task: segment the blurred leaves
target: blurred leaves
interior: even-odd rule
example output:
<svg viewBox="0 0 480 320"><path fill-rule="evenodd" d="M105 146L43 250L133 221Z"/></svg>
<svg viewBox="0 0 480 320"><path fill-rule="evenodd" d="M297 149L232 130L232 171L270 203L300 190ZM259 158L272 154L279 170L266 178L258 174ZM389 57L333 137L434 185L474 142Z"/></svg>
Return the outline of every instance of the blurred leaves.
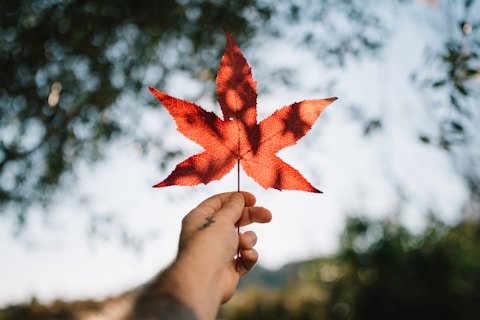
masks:
<svg viewBox="0 0 480 320"><path fill-rule="evenodd" d="M352 219L348 222L344 236L343 249L338 258L339 263L349 271L335 284L330 305L340 302L346 303L350 307L351 313L343 317L331 313L331 319L423 319L427 318L444 319L474 319L480 309L475 303L480 297L480 249L478 241L480 226L477 221L466 220L451 229L432 217L428 228L420 235L414 235L403 227L391 221L372 222L364 219Z"/></svg>
<svg viewBox="0 0 480 320"><path fill-rule="evenodd" d="M127 95L138 101L139 105L147 105L141 94L146 82L163 84L173 70L188 70L194 75L206 68L214 71L217 55L211 48L221 48L223 39L223 27L237 34L240 41L251 36L255 30L249 20L266 21L273 10L254 1L229 1L228 5L217 1L79 1L7 0L0 3L0 67L2 71L0 79L0 213L13 212L20 224L24 223L26 214L31 206L48 204L56 188L72 182L75 165L81 160L95 161L101 158L106 144L121 135L137 139L136 130L141 110L130 105L128 111L121 101ZM172 154L167 152L162 163Z"/></svg>
<svg viewBox="0 0 480 320"><path fill-rule="evenodd" d="M435 214L431 213L427 226L421 233L414 234L391 218L373 220L357 216L349 218L342 234L340 250L330 256L299 262L291 263L276 271L267 270L257 266L241 280L239 289L232 299L221 308L218 319L241 320L253 319L264 320L301 320L343 319L354 320L399 319L477 320L480 309L480 221L467 218L452 226L448 226L435 218ZM34 299L29 303L0 308L0 320L17 319L86 319L90 316L100 316L105 312L111 314L129 309L125 305L132 297L130 291L118 296L99 301L88 300L71 302L58 300L48 304L42 304Z"/></svg>
<svg viewBox="0 0 480 320"><path fill-rule="evenodd" d="M205 87L212 84L224 45L223 27L230 30L245 51L260 38L263 43L276 38L289 39L292 46L310 52L327 67L346 66L351 59L374 55L389 41L394 25L385 21L386 12L411 2L396 0L378 5L377 1L343 0L307 1L303 2L246 0L242 1L206 1L186 0L138 1L124 0L88 1L5 0L0 3L0 179L0 214L12 216L20 227L27 221L30 209L40 207L44 211L61 188L67 190L75 186L77 166L81 161L93 163L104 157L104 151L114 140L127 137L144 155L152 148L158 149L159 169L180 153L179 149L168 147L161 138L153 139L142 131L141 119L149 107L158 107L146 92L147 84L163 88L172 76L180 72L200 82ZM480 167L476 153L479 115L478 105L479 91L479 2L470 0L454 1L431 1L432 7L441 9L445 14L449 32L436 31L441 38L441 46L430 49L425 65L414 76L424 86L426 99L425 108L433 108L438 132L423 132L418 136L421 142L439 146L461 159L469 158L468 163L461 171L471 190L480 190L480 174L471 175ZM285 65L267 73L273 85L280 84L292 87L296 86L295 71ZM380 133L386 125L381 116L366 114L358 120L363 123L365 137ZM436 112L441 107L447 112Z"/></svg>
<svg viewBox="0 0 480 320"><path fill-rule="evenodd" d="M60 301L54 301L51 305L47 306L42 304L35 299L33 299L29 304L13 306L8 307L0 310L0 320L15 319L22 319L26 320L37 319L49 319L54 320L59 319L75 319L73 308L70 304Z"/></svg>
<svg viewBox="0 0 480 320"><path fill-rule="evenodd" d="M480 310L478 303L480 295L480 225L478 221L467 219L450 228L432 216L429 225L421 234L413 234L399 224L388 219L375 221L357 217L348 219L342 238L341 250L332 257L316 259L289 265L278 271L270 272L262 271L265 277L276 278L278 283L287 283L279 287L259 287L258 274L247 275L241 291L222 310L221 315L230 320L249 319L317 319L454 319L475 320Z"/></svg>
<svg viewBox="0 0 480 320"><path fill-rule="evenodd" d="M58 187L74 187L75 166L81 161L95 162L101 158L107 145L119 137L130 136L146 153L152 142L137 132L141 114L148 108L146 85L163 87L173 73L182 71L205 83L213 80L224 45L223 27L230 30L244 49L260 32L263 41L293 32L293 45L313 52L325 65L337 67L348 64L348 58L377 53L388 41L390 28L381 18L379 2L354 0L290 1L226 1L162 0L157 1L1 0L0 5L0 179L0 215L12 214L20 225L28 221L28 209L48 204ZM471 193L465 212L457 213L468 218L451 228L432 218L430 226L421 234L414 234L392 220L376 221L360 218L350 219L343 234L341 250L334 256L290 265L276 273L257 268L245 279L244 290L221 311L229 319L476 319L479 313L480 287L480 225L480 166L478 153L480 110L480 17L478 0L442 1L426 1L445 17L441 25L430 23L441 43L426 53L425 62L413 77L425 94L424 108L433 116L438 132L423 132L417 136L422 143L436 145L450 152L456 161ZM55 302L46 308L34 300L28 305L0 309L0 319L69 318L72 312L61 302ZM142 239L130 236L119 221L109 215L91 218L91 237L108 238L118 230L119 236L133 246L141 246ZM387 125L380 116L361 116L365 137L378 133ZM279 68L274 75L289 86L295 85L293 70ZM179 154L178 150L162 149L160 165ZM248 286L248 277L269 286L259 289ZM125 105L125 97L138 103ZM396 1L402 5L411 1Z"/></svg>
<svg viewBox="0 0 480 320"><path fill-rule="evenodd" d="M437 140L439 145L447 150L453 145L458 145L471 140L471 135L478 135L478 125L465 131L465 128L471 127L470 123L480 121L480 112L478 102L480 95L480 40L480 2L473 0L464 0L460 1L439 1L438 8L445 16L445 26L449 29L445 33L440 35L443 44L441 48L431 49L427 52L426 59L427 66L415 74L414 78L422 73L422 87L426 89L425 94L430 105L434 107L442 106L447 111L441 113L444 118L438 119L440 132L437 139L429 140ZM440 102L435 100L439 92L448 94L448 98Z"/></svg>
<svg viewBox="0 0 480 320"><path fill-rule="evenodd" d="M60 300L56 300L47 304L44 304L34 298L28 303L17 305L8 306L4 308L0 309L0 320L16 320L20 319L25 320L63 320L100 319L112 319L111 309L116 307L121 309L123 304L128 305L133 298L133 294L129 292L122 295L101 300L85 300L70 302Z"/></svg>
<svg viewBox="0 0 480 320"><path fill-rule="evenodd" d="M260 32L267 42L269 36L280 37L294 26L298 26L294 39L307 50L311 50L326 63L342 64L349 56L361 57L362 53L374 52L381 47L384 32L376 10L364 10L364 1L310 1L302 5L284 1L262 1L254 0L232 1L163 0L151 1L113 0L95 1L4 0L0 2L0 164L0 212L16 219L20 227L26 222L30 208L49 205L59 188L73 187L75 183L75 169L82 160L92 163L101 159L107 146L118 137L128 137L146 154L152 146L160 147L159 168L179 152L165 148L161 140L153 142L151 138L141 133L141 117L147 107L157 107L146 92L147 84L163 88L173 74L181 72L208 85L214 79L224 44L223 28L230 30L243 49ZM279 79L291 85L292 71L280 68ZM305 22L311 23L311 28L300 30Z"/></svg>

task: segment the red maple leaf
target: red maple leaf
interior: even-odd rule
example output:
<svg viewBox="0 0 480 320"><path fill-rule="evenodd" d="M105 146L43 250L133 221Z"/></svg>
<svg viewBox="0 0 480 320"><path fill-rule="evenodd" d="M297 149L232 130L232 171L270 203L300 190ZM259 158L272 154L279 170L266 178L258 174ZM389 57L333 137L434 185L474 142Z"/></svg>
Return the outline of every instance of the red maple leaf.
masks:
<svg viewBox="0 0 480 320"><path fill-rule="evenodd" d="M237 163L242 166L246 173L264 188L268 188L321 192L310 184L299 172L276 156L277 151L294 144L307 133L322 111L337 98L301 101L285 106L257 124L256 99L256 83L253 79L250 67L230 33L226 32L226 48L218 70L217 80L217 96L223 115L223 121L215 113L206 111L194 103L175 98L153 88L149 88L156 98L162 102L176 122L178 131L204 148L203 152L190 157L179 164L167 178L153 187L161 187L175 185L192 186L202 183L206 184L214 180L218 180L228 173Z"/></svg>

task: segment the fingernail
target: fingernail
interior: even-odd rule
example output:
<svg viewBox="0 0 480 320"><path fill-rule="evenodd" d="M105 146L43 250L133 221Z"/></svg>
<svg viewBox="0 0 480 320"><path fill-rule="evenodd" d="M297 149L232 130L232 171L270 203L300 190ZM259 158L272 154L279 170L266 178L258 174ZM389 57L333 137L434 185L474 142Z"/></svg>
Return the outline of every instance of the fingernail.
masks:
<svg viewBox="0 0 480 320"><path fill-rule="evenodd" d="M245 200L242 194L237 192L238 193L234 193L229 197L229 201L240 201L244 202Z"/></svg>

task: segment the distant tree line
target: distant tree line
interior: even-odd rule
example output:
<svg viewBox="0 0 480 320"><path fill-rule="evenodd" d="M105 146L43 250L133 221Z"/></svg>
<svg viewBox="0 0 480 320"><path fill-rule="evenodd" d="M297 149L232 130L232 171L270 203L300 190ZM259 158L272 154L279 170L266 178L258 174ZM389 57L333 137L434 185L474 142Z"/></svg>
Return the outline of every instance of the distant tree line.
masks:
<svg viewBox="0 0 480 320"><path fill-rule="evenodd" d="M472 320L477 319L480 308L480 223L476 220L465 220L453 227L449 227L432 217L432 222L422 234L416 235L391 220L374 221L363 218L350 218L342 237L342 247L334 257L317 259L288 266L276 273L265 272L261 277L253 275L254 280L246 284L234 299L223 308L221 319L238 320L256 319L261 320L364 320L445 319ZM268 279L269 286L257 285Z"/></svg>
<svg viewBox="0 0 480 320"><path fill-rule="evenodd" d="M335 255L290 264L277 271L270 271L257 267L242 280L242 286L233 299L221 308L218 319L239 320L378 320L430 319L441 320L477 320L480 310L480 223L475 220L465 220L452 227L448 226L433 218L427 229L420 234L413 234L391 219L376 221L358 217L349 219L342 236L342 246ZM51 303L43 304L34 299L28 303L3 307L0 311L0 320L61 320L81 320L88 316L105 314L108 310L122 309L122 304L132 301L130 292L104 300L66 301L58 300Z"/></svg>

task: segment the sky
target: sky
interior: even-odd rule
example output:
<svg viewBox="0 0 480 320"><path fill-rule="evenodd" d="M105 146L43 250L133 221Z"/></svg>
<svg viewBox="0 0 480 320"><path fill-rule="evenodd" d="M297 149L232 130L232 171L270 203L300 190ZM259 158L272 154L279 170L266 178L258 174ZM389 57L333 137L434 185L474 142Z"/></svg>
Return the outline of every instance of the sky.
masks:
<svg viewBox="0 0 480 320"><path fill-rule="evenodd" d="M255 70L274 69L277 64L288 63L299 71L300 89L283 89L258 95L258 112L260 117L265 117L279 107L300 100L336 96L340 98L326 109L312 129L298 144L281 151L279 156L298 170L315 186L325 192L321 195L292 191L264 190L242 173L241 188L256 194L258 205L268 207L273 213L272 223L244 228L258 232L259 264L274 270L290 262L335 252L347 216L368 214L371 218L396 217L414 232L420 232L425 225L425 214L432 208L444 222L454 223L458 217L456 213L466 198L466 190L448 155L437 148L420 143L418 139L419 128L427 129L434 125L426 108L419 107L422 100L421 93L410 80L411 71L422 65L426 39L430 45L436 41L421 18L432 12L419 6L394 12L396 28L388 45L377 58L351 62L346 68L334 70L324 68L312 55L292 46L287 35L276 42L262 45L253 55L262 68L252 65L254 78L260 82L267 78ZM159 171L154 154L142 156L135 145L119 140L108 147L106 159L94 166L81 164L78 173L79 181L58 200L45 219L35 214L26 232L20 239L12 237L9 222L0 220L0 305L23 302L34 296L41 300L95 298L113 295L140 285L170 263L175 256L181 218L204 199L216 193L236 190L237 179L235 169L218 182L194 187L171 187L153 190L152 185L164 179L182 157L175 160L163 171ZM132 232L146 239L140 252L126 248L114 240L96 241L86 237L89 218L96 213L107 216L128 226ZM187 155L199 152L200 148L177 132L171 119L165 119L166 114L151 110L143 115L142 126L149 129L153 138L161 136L172 145L181 146ZM353 118L349 107L353 101L364 115L383 118L382 130L366 138L361 123ZM166 88L159 88L173 96L184 98L195 89L195 83L179 74ZM196 103L213 111L216 107L206 98ZM327 86L327 79L338 79L334 87ZM398 190L410 201L399 202ZM249 62L250 51L243 52ZM105 232L113 230L104 224Z"/></svg>

